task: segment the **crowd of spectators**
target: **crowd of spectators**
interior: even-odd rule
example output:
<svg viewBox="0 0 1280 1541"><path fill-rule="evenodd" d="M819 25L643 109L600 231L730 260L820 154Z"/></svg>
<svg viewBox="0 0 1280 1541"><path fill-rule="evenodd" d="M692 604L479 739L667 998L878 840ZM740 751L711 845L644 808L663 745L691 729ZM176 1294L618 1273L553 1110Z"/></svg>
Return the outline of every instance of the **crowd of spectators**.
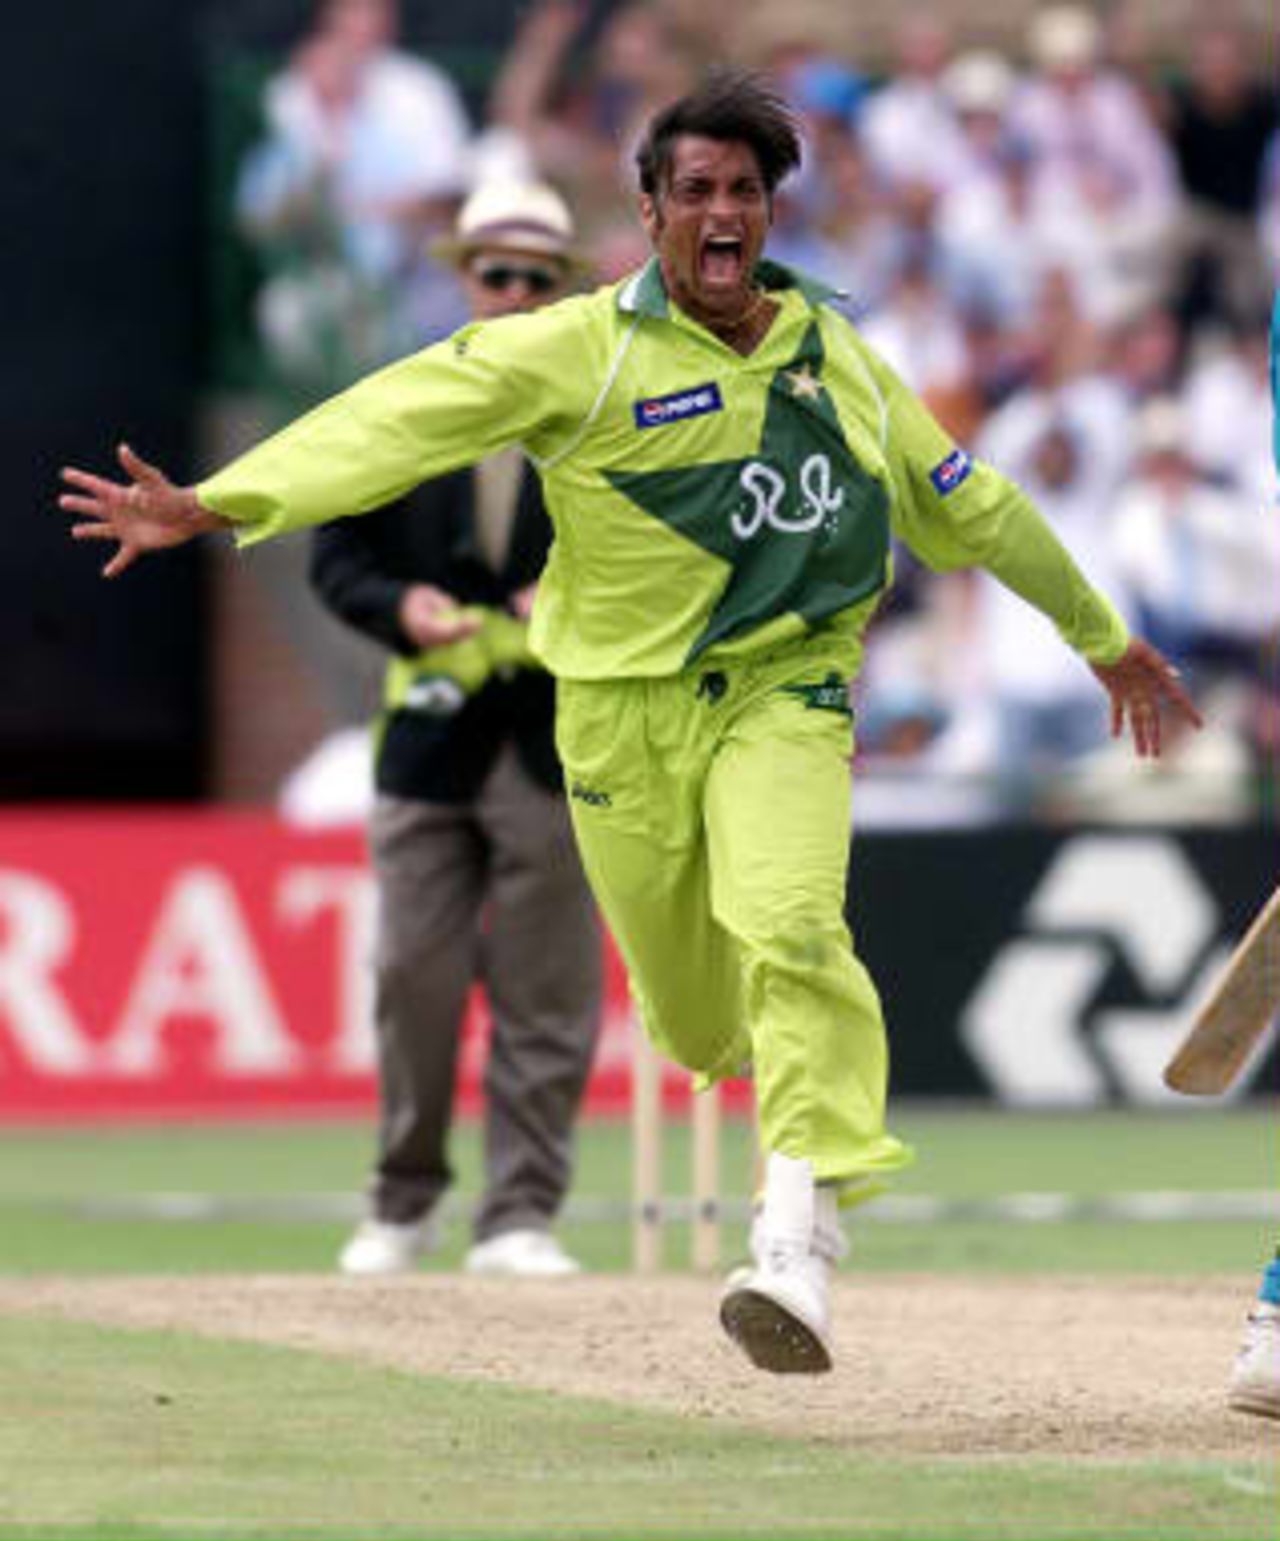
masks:
<svg viewBox="0 0 1280 1541"><path fill-rule="evenodd" d="M1076 3L1031 7L1021 48L1004 50L954 34L939 15L903 6L892 59L850 58L786 7L755 10L712 0L629 0L590 25L579 0L532 0L493 79L483 123L472 120L448 74L398 43L396 0L321 0L313 26L266 89L264 136L240 168L236 219L266 261L257 314L263 352L292 407L451 330L465 317L455 278L428 251L468 190L489 178L546 178L570 200L599 282L615 279L647 257L634 208L633 140L645 117L718 58L767 71L803 118L808 152L804 171L778 197L769 252L841 287L851 317L957 438L1022 483L1100 584L1190 676L1211 726L1176 743L1159 767L1135 766L1112 755L1094 684L1035 614L983 578L936 578L900 558L897 593L873 630L860 721L859 821L945 823L1002 817L1234 821L1272 809L1280 735L1280 532L1270 446L1265 319L1280 272L1280 113L1268 71L1276 45L1222 5L1157 52L1120 5L1102 15Z"/></svg>

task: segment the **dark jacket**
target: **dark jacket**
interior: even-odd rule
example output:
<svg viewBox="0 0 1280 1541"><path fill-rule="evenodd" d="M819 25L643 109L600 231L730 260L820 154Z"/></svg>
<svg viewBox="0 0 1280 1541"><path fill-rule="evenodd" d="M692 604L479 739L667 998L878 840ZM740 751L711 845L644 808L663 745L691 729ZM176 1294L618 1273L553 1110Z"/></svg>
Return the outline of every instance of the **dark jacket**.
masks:
<svg viewBox="0 0 1280 1541"><path fill-rule="evenodd" d="M526 465L506 559L500 572L491 570L477 546L474 524L474 473L468 469L425 484L394 505L357 518L341 519L319 528L313 536L310 581L324 603L344 621L395 652L410 656L417 650L400 629L397 612L405 588L418 581L438 586L462 603L504 609L514 594L541 575L552 534L536 474ZM447 803L465 802L475 796L504 744L512 740L529 775L548 790L562 791L562 779L553 739L554 683L542 670L520 669L508 678L493 677L451 716L441 717L405 710L388 713L378 752L375 779L378 790L395 796Z"/></svg>

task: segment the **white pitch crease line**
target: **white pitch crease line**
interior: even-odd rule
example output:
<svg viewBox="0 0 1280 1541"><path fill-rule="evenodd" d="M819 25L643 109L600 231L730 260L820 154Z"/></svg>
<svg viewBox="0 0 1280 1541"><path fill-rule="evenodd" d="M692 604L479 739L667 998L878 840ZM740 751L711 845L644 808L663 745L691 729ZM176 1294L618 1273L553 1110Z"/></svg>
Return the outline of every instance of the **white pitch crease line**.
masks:
<svg viewBox="0 0 1280 1541"><path fill-rule="evenodd" d="M1256 1222L1280 1225L1280 1194L1268 1189L1212 1191L1135 1191L1096 1195L1028 1191L986 1196L890 1195L859 1209L856 1224L912 1226L945 1223L987 1223L1044 1224L1078 1222L1113 1223ZM141 1192L99 1196L8 1196L0 1201L0 1209L20 1207L97 1220L139 1220L176 1223L249 1222L352 1222L365 1214L364 1200L356 1193L302 1193L294 1195L233 1195L193 1192ZM630 1217L631 1207L623 1200L584 1195L568 1200L563 1218L570 1223L619 1223ZM663 1218L677 1223L692 1220L695 1206L687 1196L670 1196L662 1201ZM727 1221L747 1221L751 1205L745 1197L728 1197L721 1201L721 1213ZM465 1221L470 1204L459 1200L445 1202L445 1221Z"/></svg>

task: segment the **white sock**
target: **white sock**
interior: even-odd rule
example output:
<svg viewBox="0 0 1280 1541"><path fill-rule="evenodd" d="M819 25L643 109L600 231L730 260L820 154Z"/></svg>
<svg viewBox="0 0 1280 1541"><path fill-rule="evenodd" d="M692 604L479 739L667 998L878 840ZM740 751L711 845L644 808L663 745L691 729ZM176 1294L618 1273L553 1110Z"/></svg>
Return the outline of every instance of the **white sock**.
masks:
<svg viewBox="0 0 1280 1541"><path fill-rule="evenodd" d="M833 1184L819 1184L815 1191L815 1215L811 1251L825 1262L832 1265L837 1264L849 1249L839 1217L839 1188Z"/></svg>
<svg viewBox="0 0 1280 1541"><path fill-rule="evenodd" d="M801 1158L793 1158L777 1153L769 1153L766 1164L761 1229L771 1241L808 1253L813 1238L817 1193L811 1161Z"/></svg>

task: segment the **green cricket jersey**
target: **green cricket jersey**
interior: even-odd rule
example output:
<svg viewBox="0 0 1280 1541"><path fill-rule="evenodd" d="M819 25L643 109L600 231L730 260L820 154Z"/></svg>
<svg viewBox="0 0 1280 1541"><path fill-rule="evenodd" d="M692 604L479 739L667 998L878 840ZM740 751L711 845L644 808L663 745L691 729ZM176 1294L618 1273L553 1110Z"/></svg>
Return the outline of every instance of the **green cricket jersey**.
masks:
<svg viewBox="0 0 1280 1541"><path fill-rule="evenodd" d="M1107 600L1092 589L1026 496L992 468L970 460L829 302L834 292L770 262L758 274L781 309L757 351L743 358L669 303L655 260L624 282L526 314L467 326L453 337L380 371L300 419L197 487L202 504L236 523L242 543L380 507L417 484L519 442L540 469L555 538L533 617L532 646L554 673L577 680L668 675L711 652L751 653L819 628L857 659L862 631L891 575L890 537L895 534L933 570L982 565L1054 620L1066 642L1092 661L1113 662L1128 644L1125 626Z"/></svg>

